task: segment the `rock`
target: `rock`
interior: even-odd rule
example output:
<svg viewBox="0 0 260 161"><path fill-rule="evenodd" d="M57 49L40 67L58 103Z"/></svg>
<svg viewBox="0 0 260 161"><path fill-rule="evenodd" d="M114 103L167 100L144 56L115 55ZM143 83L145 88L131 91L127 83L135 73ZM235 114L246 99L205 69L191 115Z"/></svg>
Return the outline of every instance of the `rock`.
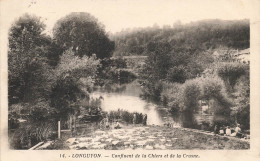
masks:
<svg viewBox="0 0 260 161"><path fill-rule="evenodd" d="M166 146L162 145L161 144L160 149L165 150L166 148Z"/></svg>
<svg viewBox="0 0 260 161"><path fill-rule="evenodd" d="M101 140L101 138L99 137L97 137L93 139L92 142L97 142Z"/></svg>
<svg viewBox="0 0 260 161"><path fill-rule="evenodd" d="M146 141L137 141L136 144L140 146L142 146L146 144Z"/></svg>
<svg viewBox="0 0 260 161"><path fill-rule="evenodd" d="M131 138L127 141L133 142L131 141L136 141L136 139L135 138Z"/></svg>
<svg viewBox="0 0 260 161"><path fill-rule="evenodd" d="M74 142L75 142L76 138L70 138L65 141L71 144Z"/></svg>
<svg viewBox="0 0 260 161"><path fill-rule="evenodd" d="M104 134L106 132L99 130L95 131L96 134Z"/></svg>
<svg viewBox="0 0 260 161"><path fill-rule="evenodd" d="M118 141L113 141L112 144L114 145L116 145L120 142Z"/></svg>
<svg viewBox="0 0 260 161"><path fill-rule="evenodd" d="M156 139L158 137L152 136L148 136L149 139Z"/></svg>
<svg viewBox="0 0 260 161"><path fill-rule="evenodd" d="M154 142L154 139L147 139L147 142Z"/></svg>
<svg viewBox="0 0 260 161"><path fill-rule="evenodd" d="M165 142L167 140L165 139L158 139L162 142Z"/></svg>
<svg viewBox="0 0 260 161"><path fill-rule="evenodd" d="M171 144L167 143L169 144L165 144L165 146L170 147L173 145Z"/></svg>
<svg viewBox="0 0 260 161"><path fill-rule="evenodd" d="M93 145L92 148L95 149L100 149L100 146L98 145Z"/></svg>
<svg viewBox="0 0 260 161"><path fill-rule="evenodd" d="M76 139L80 142L89 142L93 139L90 137L83 137Z"/></svg>
<svg viewBox="0 0 260 161"><path fill-rule="evenodd" d="M130 142L124 142L124 145L130 145Z"/></svg>
<svg viewBox="0 0 260 161"><path fill-rule="evenodd" d="M148 145L144 148L147 150L152 150L153 148L153 147Z"/></svg>
<svg viewBox="0 0 260 161"><path fill-rule="evenodd" d="M71 144L74 145L79 144L79 141L75 141Z"/></svg>
<svg viewBox="0 0 260 161"><path fill-rule="evenodd" d="M106 146L106 144L101 144L99 145L100 149L104 149Z"/></svg>
<svg viewBox="0 0 260 161"><path fill-rule="evenodd" d="M77 145L72 145L68 147L71 149L76 149Z"/></svg>
<svg viewBox="0 0 260 161"><path fill-rule="evenodd" d="M111 142L113 140L110 138L105 140L108 142Z"/></svg>
<svg viewBox="0 0 260 161"><path fill-rule="evenodd" d="M100 142L93 142L92 145L100 145L102 143Z"/></svg>
<svg viewBox="0 0 260 161"><path fill-rule="evenodd" d="M165 150L166 148L166 146L157 144L154 146L154 148L159 149Z"/></svg>
<svg viewBox="0 0 260 161"><path fill-rule="evenodd" d="M85 148L89 145L85 143L80 143L76 145L76 147L82 149L80 148Z"/></svg>

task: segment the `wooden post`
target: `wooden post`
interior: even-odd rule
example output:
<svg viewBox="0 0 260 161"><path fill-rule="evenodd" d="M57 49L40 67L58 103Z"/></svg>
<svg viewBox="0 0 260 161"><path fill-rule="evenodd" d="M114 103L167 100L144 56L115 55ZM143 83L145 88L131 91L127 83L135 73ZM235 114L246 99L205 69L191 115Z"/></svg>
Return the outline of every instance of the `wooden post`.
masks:
<svg viewBox="0 0 260 161"><path fill-rule="evenodd" d="M74 127L75 132L76 130L76 117L77 116L73 115Z"/></svg>
<svg viewBox="0 0 260 161"><path fill-rule="evenodd" d="M60 122L59 120L58 122L58 137L60 140L61 135Z"/></svg>
<svg viewBox="0 0 260 161"><path fill-rule="evenodd" d="M69 129L72 130L72 116L70 114L69 121Z"/></svg>

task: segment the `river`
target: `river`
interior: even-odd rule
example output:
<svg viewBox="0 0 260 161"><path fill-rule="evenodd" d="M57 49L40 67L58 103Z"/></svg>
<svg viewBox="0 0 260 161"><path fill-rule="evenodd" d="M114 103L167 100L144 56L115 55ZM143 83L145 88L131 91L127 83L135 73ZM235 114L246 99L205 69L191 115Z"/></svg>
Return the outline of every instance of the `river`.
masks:
<svg viewBox="0 0 260 161"><path fill-rule="evenodd" d="M124 85L118 85L115 87L107 89L99 89L96 91L92 93L90 97L95 98L99 98L101 95L103 98L101 104L102 111L103 110L108 112L120 109L122 110L126 110L130 112L136 112L144 114L147 114L148 118L147 119L147 124L150 125L162 125L164 122L165 117L166 113L159 109L156 104L147 101L142 99L139 97L141 93L141 87L136 80L132 82Z"/></svg>

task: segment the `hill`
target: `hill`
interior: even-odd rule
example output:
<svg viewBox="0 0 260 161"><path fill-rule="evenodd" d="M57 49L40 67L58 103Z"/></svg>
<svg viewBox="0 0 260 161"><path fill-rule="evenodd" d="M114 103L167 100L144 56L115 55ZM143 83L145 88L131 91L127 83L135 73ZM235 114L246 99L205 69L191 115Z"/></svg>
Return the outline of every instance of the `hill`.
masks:
<svg viewBox="0 0 260 161"><path fill-rule="evenodd" d="M184 25L180 24L176 24L172 26L165 26L161 28L157 26L149 27L145 28L141 28L130 30L124 30L113 35L111 37L115 42L115 47L114 56L141 55L148 55L147 51L147 47L149 43L160 42L167 42L174 48L204 50L219 48L225 48L242 49L249 48L250 40L250 29L249 20L238 20L234 21L220 20L202 20L204 21L193 22Z"/></svg>

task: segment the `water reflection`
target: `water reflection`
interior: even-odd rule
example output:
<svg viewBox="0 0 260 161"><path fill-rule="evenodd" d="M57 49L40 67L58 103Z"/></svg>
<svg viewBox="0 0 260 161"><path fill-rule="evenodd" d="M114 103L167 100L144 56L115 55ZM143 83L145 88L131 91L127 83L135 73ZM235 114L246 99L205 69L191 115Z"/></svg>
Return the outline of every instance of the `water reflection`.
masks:
<svg viewBox="0 0 260 161"><path fill-rule="evenodd" d="M102 100L101 107L102 109L107 112L116 110L120 109L122 110L126 110L130 112L136 112L140 113L147 114L148 118L147 119L147 124L162 125L163 123L163 118L160 114L158 110L156 105L154 104L141 99L139 96L141 93L141 88L136 80L133 82L128 84L123 87L124 90L115 90L115 87L103 89L100 89L95 92L92 93L90 97L95 98L99 98L101 95L104 99ZM121 89L119 85L115 85L117 86Z"/></svg>

